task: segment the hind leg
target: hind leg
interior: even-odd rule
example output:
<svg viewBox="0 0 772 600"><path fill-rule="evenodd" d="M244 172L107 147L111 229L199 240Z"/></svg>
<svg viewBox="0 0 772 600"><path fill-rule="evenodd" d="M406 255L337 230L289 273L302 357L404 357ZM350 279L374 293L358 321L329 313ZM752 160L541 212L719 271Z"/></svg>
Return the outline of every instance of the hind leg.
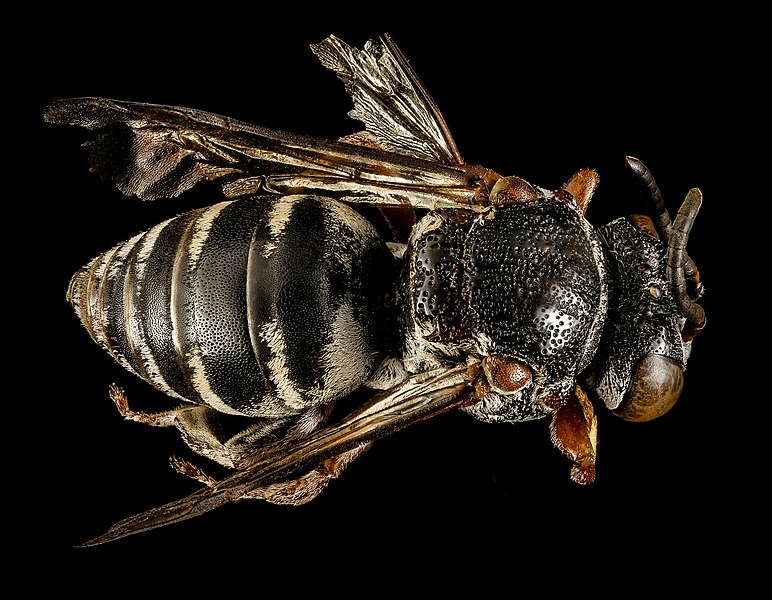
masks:
<svg viewBox="0 0 772 600"><path fill-rule="evenodd" d="M278 482L257 488L237 498L238 500L251 499L263 500L274 504L285 505L302 505L314 499L335 479L364 451L369 447L370 443L365 443L324 461L312 470L297 478ZM197 466L185 460L173 457L171 462L172 466L176 471L209 487L213 487L219 482L207 474Z"/></svg>
<svg viewBox="0 0 772 600"><path fill-rule="evenodd" d="M244 458L254 455L262 448L279 439L291 440L302 437L319 426L326 416L324 412L317 409L312 409L298 417L267 419L249 419L249 425L233 435L224 435L222 425L223 415L214 409L198 405L184 405L174 409L157 413L147 413L135 411L130 408L124 390L113 384L110 388L110 396L120 413L125 419L156 427L175 427L180 431L183 441L196 453L228 468L237 468ZM174 459L173 466L179 471L190 476L194 476L184 469L179 469L174 463L179 459Z"/></svg>

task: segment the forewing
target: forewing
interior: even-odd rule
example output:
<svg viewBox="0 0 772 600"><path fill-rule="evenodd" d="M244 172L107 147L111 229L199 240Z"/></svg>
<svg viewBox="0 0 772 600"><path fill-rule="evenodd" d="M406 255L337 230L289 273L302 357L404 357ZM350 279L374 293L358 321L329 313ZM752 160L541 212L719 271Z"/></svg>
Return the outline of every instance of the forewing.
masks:
<svg viewBox="0 0 772 600"><path fill-rule="evenodd" d="M473 205L483 196L481 179L466 170L405 154L338 141L327 140L267 129L211 113L188 108L128 102L99 98L73 98L54 101L46 108L45 119L50 123L79 125L95 132L87 143L91 169L118 187L123 193L147 200L177 196L204 180L220 180L227 196L237 196L261 190L280 193L323 192L347 201L397 205L404 204L432 209L440 206Z"/></svg>
<svg viewBox="0 0 772 600"><path fill-rule="evenodd" d="M412 376L390 390L380 393L368 404L335 424L321 430L289 448L280 444L246 461L246 466L232 475L184 498L128 518L114 525L103 535L89 541L84 545L96 545L137 533L195 517L231 502L246 498L250 492L274 482L301 475L311 470L325 460L355 447L384 437L410 425L463 405L468 400L473 369L464 364L449 370L440 369Z"/></svg>
<svg viewBox="0 0 772 600"><path fill-rule="evenodd" d="M377 39L368 41L363 50L353 48L333 35L311 47L324 66L334 71L343 82L354 103L354 108L348 113L352 118L362 121L368 131L382 148L407 155L450 165L463 164L461 156L438 108L390 36L386 34Z"/></svg>

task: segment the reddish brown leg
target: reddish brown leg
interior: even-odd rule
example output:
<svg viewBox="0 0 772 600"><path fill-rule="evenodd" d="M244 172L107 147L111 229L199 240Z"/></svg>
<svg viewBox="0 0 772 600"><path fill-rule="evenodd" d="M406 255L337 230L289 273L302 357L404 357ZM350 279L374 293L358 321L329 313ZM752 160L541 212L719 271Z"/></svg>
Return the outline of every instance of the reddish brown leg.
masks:
<svg viewBox="0 0 772 600"><path fill-rule="evenodd" d="M581 210L586 213L589 204L598 185L599 177L595 171L588 169L581 169L572 176L562 189L568 191L572 196L574 200Z"/></svg>
<svg viewBox="0 0 772 600"><path fill-rule="evenodd" d="M338 477L352 461L360 455L370 444L365 443L324 461L313 470L293 480L284 481L257 488L245 495L240 499L261 499L274 504L297 505L302 505L312 500L322 492L332 480Z"/></svg>
<svg viewBox="0 0 772 600"><path fill-rule="evenodd" d="M261 499L275 504L296 505L304 504L312 500L325 489L332 479L337 478L353 460L367 448L370 444L362 444L348 451L325 460L313 470L295 479L279 482L256 488L237 499ZM179 473L195 480L209 487L215 487L218 481L208 475L201 468L186 460L172 455L170 462L172 468Z"/></svg>
<svg viewBox="0 0 772 600"><path fill-rule="evenodd" d="M595 465L597 446L597 421L592 405L580 386L576 385L572 394L568 397L566 402L555 411L551 425L551 434L552 440L556 447L573 461L574 465L571 471L571 480L581 484L589 484L595 479Z"/></svg>

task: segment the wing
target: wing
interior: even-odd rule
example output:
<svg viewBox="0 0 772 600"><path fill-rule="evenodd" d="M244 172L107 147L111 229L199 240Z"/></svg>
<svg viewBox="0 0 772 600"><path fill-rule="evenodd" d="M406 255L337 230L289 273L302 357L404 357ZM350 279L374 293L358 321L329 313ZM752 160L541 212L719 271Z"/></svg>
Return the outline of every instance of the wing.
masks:
<svg viewBox="0 0 772 600"><path fill-rule="evenodd" d="M477 206L486 203L489 187L498 175L480 167L464 165L438 110L388 35L369 43L364 51L355 51L332 36L313 48L325 64L336 71L354 97L354 115L366 123L367 135L334 141L272 130L215 114L187 108L95 98L58 99L45 108L45 118L49 123L79 125L95 132L88 142L90 169L117 186L123 193L147 200L177 196L203 181L219 181L227 197L236 197L260 191L279 193L322 193L345 201L432 209L444 206Z"/></svg>
<svg viewBox="0 0 772 600"><path fill-rule="evenodd" d="M410 377L393 388L375 396L372 401L335 424L322 429L292 447L278 445L267 449L246 462L247 466L222 480L184 498L128 518L115 524L104 534L85 543L84 546L101 544L144 531L195 517L231 502L248 497L250 492L277 481L289 479L311 470L325 460L362 444L382 438L410 425L463 405L467 401L475 369L465 364L453 369L439 369Z"/></svg>
<svg viewBox="0 0 772 600"><path fill-rule="evenodd" d="M324 66L334 71L343 82L354 103L354 109L349 112L350 116L361 121L380 147L392 151L449 165L458 165L464 162L437 106L413 71L408 62L389 35L385 34L380 39L368 41L363 50L353 48L333 35L311 47Z"/></svg>
<svg viewBox="0 0 772 600"><path fill-rule="evenodd" d="M221 180L226 196L233 197L261 190L280 193L324 192L347 201L399 205L407 201L416 206L430 208L446 205L473 205L484 188L483 181L476 173L397 153L359 145L292 134L259 127L210 113L187 108L128 102L99 98L74 98L54 101L46 108L45 117L49 123L79 125L96 132L88 143L91 170L113 183L124 193L148 200L178 196L201 181Z"/></svg>

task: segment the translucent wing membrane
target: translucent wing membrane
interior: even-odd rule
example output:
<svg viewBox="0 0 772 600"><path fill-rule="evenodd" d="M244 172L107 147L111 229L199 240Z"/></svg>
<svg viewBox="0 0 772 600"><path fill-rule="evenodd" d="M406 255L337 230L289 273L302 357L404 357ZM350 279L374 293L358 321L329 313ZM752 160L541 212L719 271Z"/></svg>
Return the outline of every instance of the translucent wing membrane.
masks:
<svg viewBox="0 0 772 600"><path fill-rule="evenodd" d="M320 430L293 446L279 444L274 448L268 448L246 461L246 466L233 474L189 496L123 520L113 526L105 534L87 542L86 546L104 543L136 533L192 518L231 502L247 498L259 488L310 470L324 461L358 446L382 438L410 425L460 406L466 401L471 379L469 366L464 365L451 369L439 369L410 377L395 387L376 396L372 401L335 424Z"/></svg>
<svg viewBox="0 0 772 600"><path fill-rule="evenodd" d="M271 130L207 112L187 108L128 102L99 98L74 98L54 101L46 108L45 117L49 123L80 125L96 132L88 144L91 169L126 194L149 200L178 196L201 181L218 179L222 184L226 195L231 197L262 191L281 193L322 192L346 201L396 205L408 203L416 207L434 208L442 206L473 205L483 197L484 186L478 177L463 169L442 165L435 161L369 147Z"/></svg>
<svg viewBox="0 0 772 600"><path fill-rule="evenodd" d="M407 155L450 165L462 164L462 158L437 107L400 51L387 34L378 39L369 41L363 50L355 49L333 35L318 44L312 45L312 49L324 66L334 71L343 82L354 103L354 108L348 115L365 123L367 131L372 134L382 148Z"/></svg>

